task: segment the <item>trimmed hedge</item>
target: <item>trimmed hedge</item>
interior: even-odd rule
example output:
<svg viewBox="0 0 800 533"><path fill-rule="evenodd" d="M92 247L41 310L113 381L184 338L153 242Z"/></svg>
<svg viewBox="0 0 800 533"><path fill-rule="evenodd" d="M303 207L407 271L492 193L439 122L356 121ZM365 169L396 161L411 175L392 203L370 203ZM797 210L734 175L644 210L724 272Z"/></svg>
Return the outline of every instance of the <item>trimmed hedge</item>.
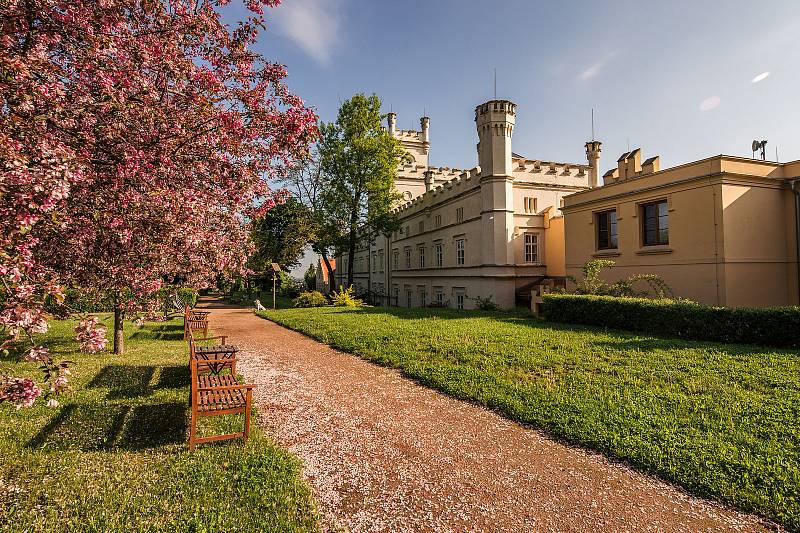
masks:
<svg viewBox="0 0 800 533"><path fill-rule="evenodd" d="M795 348L800 347L800 307L762 308L730 308L706 306L686 301L566 294L545 294L543 298L543 314L548 321L592 325L663 336L672 336L686 339L762 345Z"/></svg>

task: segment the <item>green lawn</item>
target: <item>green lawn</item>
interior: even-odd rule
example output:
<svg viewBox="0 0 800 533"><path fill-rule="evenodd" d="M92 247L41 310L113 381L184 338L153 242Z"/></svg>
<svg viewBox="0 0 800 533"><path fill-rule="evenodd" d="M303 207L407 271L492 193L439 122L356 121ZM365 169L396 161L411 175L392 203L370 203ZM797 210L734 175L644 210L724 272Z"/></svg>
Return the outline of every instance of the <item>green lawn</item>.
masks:
<svg viewBox="0 0 800 533"><path fill-rule="evenodd" d="M308 487L299 478L299 462L255 428L246 447L238 440L200 446L196 452L189 452L186 445L188 421L188 350L182 339L182 320L140 328L127 323L126 355L117 357L107 352L94 355L78 354L71 338L74 322L53 322L45 344L74 360L72 387L76 390L61 399L62 406L51 410L40 400L33 408L16 411L10 405L0 405L0 531L203 531L315 531L317 517ZM202 419L201 433L242 427L242 415ZM0 371L39 377L36 365L0 359Z"/></svg>
<svg viewBox="0 0 800 533"><path fill-rule="evenodd" d="M754 511L800 531L800 356L799 352L646 337L583 327L552 324L519 315L443 310L384 308L349 309L327 308L266 311L260 315L380 364L399 368L407 375L441 391L493 408L510 418L532 424L570 442L585 445L677 483L699 494L721 499L747 511Z"/></svg>

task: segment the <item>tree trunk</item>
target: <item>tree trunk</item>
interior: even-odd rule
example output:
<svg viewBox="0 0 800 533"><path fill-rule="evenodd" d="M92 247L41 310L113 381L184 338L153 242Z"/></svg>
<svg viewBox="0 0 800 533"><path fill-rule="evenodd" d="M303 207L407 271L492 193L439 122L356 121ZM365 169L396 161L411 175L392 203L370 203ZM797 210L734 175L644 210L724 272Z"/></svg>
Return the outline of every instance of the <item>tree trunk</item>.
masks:
<svg viewBox="0 0 800 533"><path fill-rule="evenodd" d="M353 208L351 212L349 233L348 254L348 280L347 284L350 288L353 284L353 273L355 250L357 242L358 218L358 208L360 204L360 194L357 193L354 199Z"/></svg>
<svg viewBox="0 0 800 533"><path fill-rule="evenodd" d="M356 244L356 234L355 230L351 230L350 234L348 250L348 268L347 283L347 287L351 287L353 285L354 275L353 269L354 265L355 252Z"/></svg>
<svg viewBox="0 0 800 533"><path fill-rule="evenodd" d="M116 305L114 311L114 335L113 354L124 354L124 329L123 314L124 310L121 305Z"/></svg>
<svg viewBox="0 0 800 533"><path fill-rule="evenodd" d="M327 252L322 252L321 256L328 274L328 280L329 280L327 293L330 294L334 288L334 284L335 282L333 269L327 256Z"/></svg>

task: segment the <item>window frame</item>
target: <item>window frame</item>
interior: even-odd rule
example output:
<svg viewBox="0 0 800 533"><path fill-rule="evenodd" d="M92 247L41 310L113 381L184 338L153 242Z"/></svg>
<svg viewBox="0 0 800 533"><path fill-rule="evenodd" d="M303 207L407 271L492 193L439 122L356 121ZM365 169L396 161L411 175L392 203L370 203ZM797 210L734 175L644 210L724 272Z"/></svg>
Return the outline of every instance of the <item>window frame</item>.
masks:
<svg viewBox="0 0 800 533"><path fill-rule="evenodd" d="M412 268L411 264L411 248L406 246L405 251L405 267L408 271Z"/></svg>
<svg viewBox="0 0 800 533"><path fill-rule="evenodd" d="M461 238L462 239L456 239L456 266L465 266L465 239Z"/></svg>
<svg viewBox="0 0 800 533"><path fill-rule="evenodd" d="M641 222L640 226L641 232L641 243L642 247L665 246L669 245L669 208L667 198L640 204L640 210ZM655 226L654 230L655 234L655 241L648 243L648 222L647 209L651 207L655 208L655 217L654 215ZM664 207L664 213L663 217L667 221L663 228L661 222L662 215L660 213L662 204ZM662 240L661 236L662 230L666 232L666 239Z"/></svg>
<svg viewBox="0 0 800 533"><path fill-rule="evenodd" d="M596 234L596 250L617 250L619 247L619 235L618 216L617 209L609 209L595 213ZM606 235L607 246L602 246L601 232L604 231ZM607 229L601 230L601 222L603 219ZM614 218L613 223L611 217L612 213Z"/></svg>
<svg viewBox="0 0 800 533"><path fill-rule="evenodd" d="M443 267L444 262L443 243L434 243L435 257L435 267L439 268Z"/></svg>
<svg viewBox="0 0 800 533"><path fill-rule="evenodd" d="M422 246L418 246L418 264L420 269L422 269L426 268L426 250L424 245Z"/></svg>
<svg viewBox="0 0 800 533"><path fill-rule="evenodd" d="M524 234L523 241L523 257L525 263L539 263L539 233L528 232ZM529 259L529 246L531 247L532 251ZM532 242L528 242L530 238Z"/></svg>
<svg viewBox="0 0 800 533"><path fill-rule="evenodd" d="M461 207L457 207L456 210L456 223L462 223L464 219L464 210L463 206Z"/></svg>

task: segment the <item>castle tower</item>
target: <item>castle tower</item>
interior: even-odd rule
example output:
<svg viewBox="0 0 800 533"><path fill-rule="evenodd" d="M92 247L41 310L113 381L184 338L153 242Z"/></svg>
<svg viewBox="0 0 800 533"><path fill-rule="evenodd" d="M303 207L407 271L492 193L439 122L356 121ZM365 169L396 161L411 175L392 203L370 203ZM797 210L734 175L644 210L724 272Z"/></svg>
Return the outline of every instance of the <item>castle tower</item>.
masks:
<svg viewBox="0 0 800 533"><path fill-rule="evenodd" d="M430 140L429 139L429 128L430 120L428 116L424 116L420 118L421 132L421 139L423 143L429 144Z"/></svg>
<svg viewBox="0 0 800 533"><path fill-rule="evenodd" d="M390 136L394 137L396 133L397 117L396 113L390 112L387 116L388 128L388 132Z"/></svg>
<svg viewBox="0 0 800 533"><path fill-rule="evenodd" d="M433 170L427 170L424 174L425 188L426 192L430 192L435 186L435 178Z"/></svg>
<svg viewBox="0 0 800 533"><path fill-rule="evenodd" d="M513 235L514 231L513 174L511 141L515 122L516 104L506 100L492 100L475 107L475 121L479 139L478 146L478 153L482 202L482 240L481 251L483 264L514 265Z"/></svg>
<svg viewBox="0 0 800 533"><path fill-rule="evenodd" d="M602 142L593 140L586 143L585 146L587 159L589 166L589 187L594 188L599 187L599 162Z"/></svg>

